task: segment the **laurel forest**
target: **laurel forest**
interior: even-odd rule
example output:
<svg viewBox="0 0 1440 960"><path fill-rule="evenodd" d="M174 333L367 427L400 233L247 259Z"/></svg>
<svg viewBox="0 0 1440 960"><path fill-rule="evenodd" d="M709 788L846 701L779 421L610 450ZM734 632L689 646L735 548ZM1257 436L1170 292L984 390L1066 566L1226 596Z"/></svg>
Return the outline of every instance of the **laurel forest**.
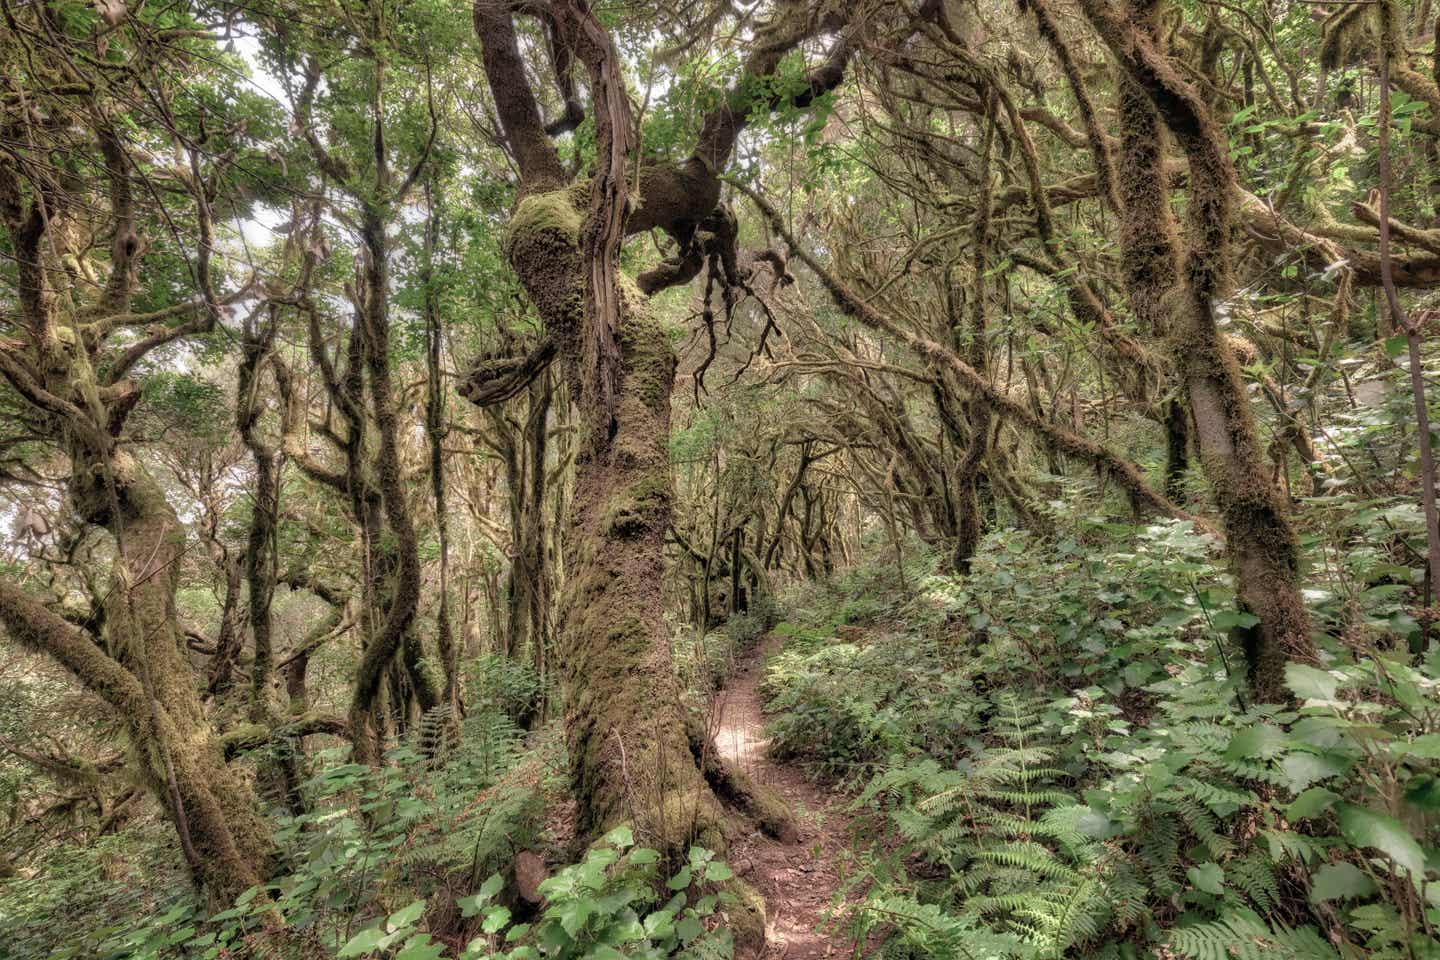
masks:
<svg viewBox="0 0 1440 960"><path fill-rule="evenodd" d="M0 959L9 960L820 958L1440 960L1440 527L1432 421L1440 407L1440 16L1428 0L252 0L0 0Z"/></svg>

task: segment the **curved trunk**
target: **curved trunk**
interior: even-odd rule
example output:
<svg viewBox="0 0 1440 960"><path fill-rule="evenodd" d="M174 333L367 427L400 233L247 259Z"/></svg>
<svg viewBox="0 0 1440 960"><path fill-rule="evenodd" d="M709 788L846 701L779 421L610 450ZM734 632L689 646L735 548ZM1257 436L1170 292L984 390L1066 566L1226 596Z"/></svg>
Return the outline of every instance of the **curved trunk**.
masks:
<svg viewBox="0 0 1440 960"><path fill-rule="evenodd" d="M17 641L49 651L122 716L147 785L173 821L193 875L216 902L226 902L264 878L273 852L270 834L248 785L225 762L220 742L204 714L200 698L201 685L184 653L175 607L180 562L185 550L185 530L158 486L137 461L121 450L101 464L82 454L76 456L70 495L83 518L112 530L119 546L106 605L106 640L109 656L63 621L16 590L0 599L0 618Z"/></svg>

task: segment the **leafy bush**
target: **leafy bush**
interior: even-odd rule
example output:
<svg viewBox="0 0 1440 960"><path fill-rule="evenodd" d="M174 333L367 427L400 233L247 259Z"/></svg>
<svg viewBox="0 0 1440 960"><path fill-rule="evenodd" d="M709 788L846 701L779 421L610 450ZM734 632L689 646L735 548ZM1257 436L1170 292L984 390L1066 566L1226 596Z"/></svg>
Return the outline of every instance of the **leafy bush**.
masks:
<svg viewBox="0 0 1440 960"><path fill-rule="evenodd" d="M1397 574L1376 554L1346 572L1356 588L1343 597L1315 587L1306 593L1318 626L1378 644L1361 655L1337 645L1322 666L1290 665L1287 678L1299 706L1249 703L1229 629L1247 624L1210 540L1183 523L1163 523L1116 539L1101 524L1077 525L1050 545L1011 530L991 534L969 577L921 576L917 592L868 597L868 608L895 610L902 629L849 632L839 624L852 597L832 586L792 598L798 621L776 628L791 640L767 671L775 752L861 783L855 809L885 821L902 845L870 853L868 896L849 918L855 935L885 931L888 956L1056 958L1067 955L1134 957L1150 951L1201 960L1243 957L1440 956L1440 943L1427 933L1440 919L1428 880L1437 840L1433 814L1440 800L1440 648L1419 662L1404 655L1411 628L1395 590L1362 586Z"/></svg>

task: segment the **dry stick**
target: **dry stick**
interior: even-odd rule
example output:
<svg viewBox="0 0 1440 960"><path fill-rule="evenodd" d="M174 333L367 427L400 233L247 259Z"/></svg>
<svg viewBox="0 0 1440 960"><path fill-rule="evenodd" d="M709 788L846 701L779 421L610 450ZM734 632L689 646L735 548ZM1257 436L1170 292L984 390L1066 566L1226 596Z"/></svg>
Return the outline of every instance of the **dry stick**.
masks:
<svg viewBox="0 0 1440 960"><path fill-rule="evenodd" d="M1428 607L1433 590L1440 585L1440 522L1437 518L1435 488L1436 472L1421 363L1419 328L1406 314L1399 300L1393 275L1390 252L1389 184L1390 178L1389 141L1390 111L1389 84L1390 57L1386 46L1383 42L1380 46L1379 91L1379 256L1382 283L1393 320L1406 336L1412 390L1419 436L1423 506L1426 523L1428 554L1428 579L1425 601Z"/></svg>

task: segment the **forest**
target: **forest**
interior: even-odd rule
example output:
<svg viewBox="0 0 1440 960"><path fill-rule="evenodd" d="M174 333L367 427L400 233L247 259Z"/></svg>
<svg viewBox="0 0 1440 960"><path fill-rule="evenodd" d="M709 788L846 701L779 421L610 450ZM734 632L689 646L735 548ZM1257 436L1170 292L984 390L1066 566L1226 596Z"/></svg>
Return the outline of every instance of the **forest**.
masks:
<svg viewBox="0 0 1440 960"><path fill-rule="evenodd" d="M1440 537L1433 420L1440 410L1440 6L1412 0L0 0L0 960L615 960L621 958L973 960L1440 960Z"/></svg>

